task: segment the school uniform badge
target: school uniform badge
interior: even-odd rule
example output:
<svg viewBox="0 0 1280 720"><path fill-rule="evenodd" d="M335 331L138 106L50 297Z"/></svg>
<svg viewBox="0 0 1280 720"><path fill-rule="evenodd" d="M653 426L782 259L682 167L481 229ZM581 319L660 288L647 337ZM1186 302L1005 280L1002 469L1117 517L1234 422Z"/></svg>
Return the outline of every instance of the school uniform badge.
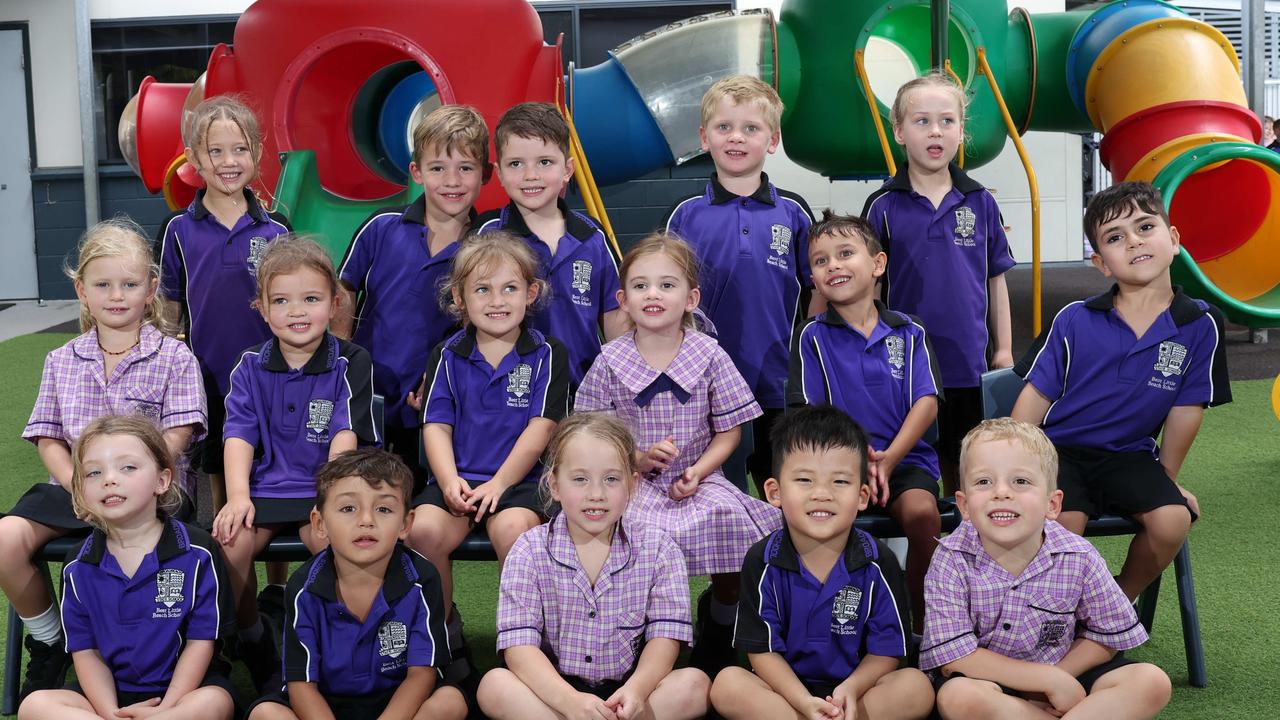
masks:
<svg viewBox="0 0 1280 720"><path fill-rule="evenodd" d="M774 224L771 228L771 242L770 247L777 256L785 255L789 253L792 232L790 228L781 224Z"/></svg>
<svg viewBox="0 0 1280 720"><path fill-rule="evenodd" d="M1182 375L1183 367L1187 354L1187 346L1171 341L1162 341L1158 349L1158 357L1153 369L1167 378L1173 375Z"/></svg>
<svg viewBox="0 0 1280 720"><path fill-rule="evenodd" d="M524 408L529 407L529 399L532 375L532 367L526 363L520 363L508 373L507 407Z"/></svg>
<svg viewBox="0 0 1280 720"><path fill-rule="evenodd" d="M904 361L905 355L903 338L895 335L885 336L885 345L888 362L890 366L892 376L896 379L900 380L904 378Z"/></svg>
<svg viewBox="0 0 1280 720"><path fill-rule="evenodd" d="M258 267L264 255L269 242L265 237L256 236L249 239L249 253L246 260L252 274L256 276Z"/></svg>
<svg viewBox="0 0 1280 720"><path fill-rule="evenodd" d="M156 573L156 585L157 593L154 600L158 605L153 612L152 619L164 619L181 617L183 608L174 606L183 603L185 599L182 592L185 581L185 572L178 569L163 569Z"/></svg>
<svg viewBox="0 0 1280 720"><path fill-rule="evenodd" d="M955 244L968 247L976 245L974 239L976 224L976 216L972 209L968 207L962 206L955 211Z"/></svg>
<svg viewBox="0 0 1280 720"><path fill-rule="evenodd" d="M1052 647L1057 647L1061 645L1067 633L1066 621L1059 619L1051 619L1043 622L1041 625L1035 649L1040 649Z"/></svg>
<svg viewBox="0 0 1280 720"><path fill-rule="evenodd" d="M318 436L321 441L327 439L330 422L333 414L334 406L333 401L322 399L314 399L309 402L307 428Z"/></svg>
<svg viewBox="0 0 1280 720"><path fill-rule="evenodd" d="M850 621L857 619L858 610L863 593L860 588L853 586L844 586L837 594L833 601L832 610L832 621L831 630L834 634L843 635L855 634L857 630L856 625L849 625Z"/></svg>
<svg viewBox="0 0 1280 720"><path fill-rule="evenodd" d="M570 296L571 301L576 305L589 307L593 305L590 294L591 290L591 279L593 267L591 262L587 260L576 260L571 264L572 277L570 286L574 292Z"/></svg>
<svg viewBox="0 0 1280 720"><path fill-rule="evenodd" d="M407 630L406 625L398 621L389 621L382 624L378 629L379 656L397 658L407 650Z"/></svg>

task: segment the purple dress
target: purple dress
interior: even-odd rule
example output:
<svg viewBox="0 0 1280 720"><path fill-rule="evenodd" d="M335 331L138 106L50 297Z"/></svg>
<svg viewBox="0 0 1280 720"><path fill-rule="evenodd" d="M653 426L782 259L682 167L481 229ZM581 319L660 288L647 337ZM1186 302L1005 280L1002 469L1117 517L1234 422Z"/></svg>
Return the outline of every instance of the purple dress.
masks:
<svg viewBox="0 0 1280 720"><path fill-rule="evenodd" d="M727 353L710 337L688 329L679 351L664 373L648 366L635 345L633 332L606 343L577 391L575 411L612 411L629 426L641 451L671 436L680 452L665 472L642 479L626 513L631 519L653 524L665 530L683 550L690 576L739 572L746 552L757 540L782 527L781 511L740 491L717 470L704 477L693 495L680 501L669 498L669 486L703 455L715 433L727 431L761 415L761 409Z"/></svg>

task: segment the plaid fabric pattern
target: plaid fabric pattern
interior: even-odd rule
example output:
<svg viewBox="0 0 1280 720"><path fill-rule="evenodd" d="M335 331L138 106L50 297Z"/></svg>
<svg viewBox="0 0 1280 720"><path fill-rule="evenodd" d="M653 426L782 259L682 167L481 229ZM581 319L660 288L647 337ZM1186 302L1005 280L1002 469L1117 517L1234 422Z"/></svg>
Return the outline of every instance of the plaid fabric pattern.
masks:
<svg viewBox="0 0 1280 720"><path fill-rule="evenodd" d="M668 496L670 484L701 457L715 433L727 431L761 415L761 409L728 355L709 336L686 330L684 342L665 374L691 396L682 404L671 391L660 392L643 408L635 402L635 397L661 374L645 362L635 345L633 332L606 344L577 391L575 411L612 411L630 427L640 449L646 449L670 436L681 452L666 471L641 483L627 511L628 517L657 525L671 535L683 550L690 575L738 572L748 547L782 525L781 511L736 489L718 470L703 479L695 495L678 502Z"/></svg>
<svg viewBox="0 0 1280 720"><path fill-rule="evenodd" d="M22 436L34 444L42 437L62 440L71 446L91 421L105 415L139 414L151 419L161 430L188 425L195 425L192 442L205 437L207 420L205 394L199 366L189 348L177 339L166 336L150 324L143 324L140 331L139 344L120 360L109 379L105 375L104 355L99 346L96 327L47 354L36 402ZM186 488L194 487L183 457L179 475L186 479Z"/></svg>
<svg viewBox="0 0 1280 720"><path fill-rule="evenodd" d="M521 534L507 557L501 576L496 626L498 651L521 645L539 646L562 675L580 677L592 684L623 680L636 664L645 641L655 638L669 638L685 644L693 640L687 576L682 556L674 541L659 528L625 520L616 527L608 558L594 585L581 567L563 515L558 515L550 522Z"/></svg>
<svg viewBox="0 0 1280 720"><path fill-rule="evenodd" d="M1104 560L1092 545L1054 521L1045 521L1045 539L1036 557L1017 577L1011 575L987 554L974 527L966 520L953 534L941 540L925 579L926 616L919 667L930 670L960 659L981 647L1021 661L1055 664L1066 655L1075 637L1083 637L1118 651L1134 648L1147 640L1147 633L1138 620L1136 612L1112 578Z"/></svg>

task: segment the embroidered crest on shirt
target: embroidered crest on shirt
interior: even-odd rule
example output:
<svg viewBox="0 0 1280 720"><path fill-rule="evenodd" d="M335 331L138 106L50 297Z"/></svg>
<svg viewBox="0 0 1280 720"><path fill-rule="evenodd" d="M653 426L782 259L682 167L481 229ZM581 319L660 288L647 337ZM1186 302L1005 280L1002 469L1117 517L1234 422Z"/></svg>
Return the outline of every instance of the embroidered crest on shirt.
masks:
<svg viewBox="0 0 1280 720"><path fill-rule="evenodd" d="M954 243L957 245L968 247L975 246L975 238L976 216L972 209L962 206L955 211L955 218L956 222Z"/></svg>
<svg viewBox="0 0 1280 720"><path fill-rule="evenodd" d="M532 367L526 363L520 363L508 373L507 400L507 407L524 408L529 407L529 398L532 374Z"/></svg>
<svg viewBox="0 0 1280 720"><path fill-rule="evenodd" d="M408 643L408 634L406 625L398 621L391 620L384 623L378 629L378 650L380 657L384 658L380 670L384 672L395 670L405 666L408 658L404 657Z"/></svg>
<svg viewBox="0 0 1280 720"><path fill-rule="evenodd" d="M185 601L182 592L185 581L185 572L178 569L163 569L156 573L156 580L157 594L154 601L164 607L157 607L153 614L152 618L164 618L177 617L181 615L181 608L174 608L174 606Z"/></svg>
<svg viewBox="0 0 1280 720"><path fill-rule="evenodd" d="M1159 345L1158 356L1154 369L1159 372L1165 377L1182 374L1182 366L1187 354L1187 349L1184 345L1170 341L1164 341Z"/></svg>
<svg viewBox="0 0 1280 720"><path fill-rule="evenodd" d="M572 264L572 277L571 288L579 294L584 294L590 292L591 286L591 281L592 265L590 261L584 260L575 260Z"/></svg>
<svg viewBox="0 0 1280 720"><path fill-rule="evenodd" d="M315 435L309 434L308 439L313 442L328 442L329 427L335 405L331 400L319 399L314 399L309 402L307 428Z"/></svg>
<svg viewBox="0 0 1280 720"><path fill-rule="evenodd" d="M1041 625L1037 642L1035 648L1037 650L1052 647L1057 647L1061 645L1067 633L1067 625L1065 620L1059 619L1051 619L1043 622Z"/></svg>
<svg viewBox="0 0 1280 720"><path fill-rule="evenodd" d="M837 593L832 606L832 621L831 630L834 634L841 635L855 634L857 630L856 625L850 625L849 622L856 619L862 595L862 590L854 586L845 586Z"/></svg>
<svg viewBox="0 0 1280 720"><path fill-rule="evenodd" d="M264 255L269 242L266 238L259 236L254 236L249 241L249 253L246 260L252 274L256 276L258 267Z"/></svg>
<svg viewBox="0 0 1280 720"><path fill-rule="evenodd" d="M885 337L885 346L892 376L896 379L900 380L904 378L904 342L903 338L893 335Z"/></svg>
<svg viewBox="0 0 1280 720"><path fill-rule="evenodd" d="M131 401L134 407L134 413L148 418L152 420L158 420L161 415L161 407L160 403L141 399L132 399Z"/></svg>
<svg viewBox="0 0 1280 720"><path fill-rule="evenodd" d="M767 263L785 270L789 268L787 258L790 253L792 234L791 228L781 224L772 224L771 229L771 240L770 247L776 256L767 258Z"/></svg>

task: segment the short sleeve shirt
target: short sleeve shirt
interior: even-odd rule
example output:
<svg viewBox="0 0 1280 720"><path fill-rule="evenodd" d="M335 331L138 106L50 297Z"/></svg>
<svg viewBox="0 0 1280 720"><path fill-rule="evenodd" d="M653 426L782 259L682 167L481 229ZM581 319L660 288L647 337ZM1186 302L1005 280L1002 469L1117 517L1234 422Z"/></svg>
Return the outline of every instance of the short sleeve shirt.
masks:
<svg viewBox="0 0 1280 720"><path fill-rule="evenodd" d="M530 327L560 341L568 349L571 386L576 387L598 354L601 346L601 324L603 315L618 308L617 293L620 287L617 262L602 231L586 216L571 209L560 199L559 208L565 220L566 234L559 240L555 256L551 256L549 247L529 229L518 208L513 204L481 215L475 223L480 233L501 229L525 238L538 255L540 263L539 275L547 280L550 287L550 299L532 314L528 321Z"/></svg>
<svg viewBox="0 0 1280 720"><path fill-rule="evenodd" d="M981 375L987 368L988 332L987 280L1001 275L1015 265L998 207L991 193L953 164L951 168L952 187L938 207L912 189L904 162L897 174L868 199L863 215L874 228L889 258L883 286L887 306L920 318L936 348L944 387L978 387Z"/></svg>
<svg viewBox="0 0 1280 720"><path fill-rule="evenodd" d="M384 414L388 428L412 428L417 426L418 414L405 400L409 392L416 391L432 349L456 329L455 320L440 308L438 297L442 281L448 273L459 243L451 243L434 255L430 254L429 233L425 220L425 202L420 199L406 206L378 210L357 230L340 268L341 280L360 293L355 312L354 342L369 351L374 361L374 390L385 397Z"/></svg>
<svg viewBox="0 0 1280 720"><path fill-rule="evenodd" d="M784 527L756 543L747 553L741 573L741 589L733 647L751 654L776 653L782 656L801 681L810 684L839 684L851 676L865 654L889 657L904 657L910 624L904 577L892 553L879 541L863 531L852 528L844 550L824 582L820 582L808 571Z"/></svg>
<svg viewBox="0 0 1280 720"><path fill-rule="evenodd" d="M688 644L692 639L688 582L683 555L673 539L657 527L625 520L616 527L608 558L594 585L581 566L563 514L521 535L508 555L501 574L497 621L497 650L524 645L540 647L562 675L579 677L591 684L624 680L633 670L646 641L661 637Z"/></svg>
<svg viewBox="0 0 1280 720"><path fill-rule="evenodd" d="M678 202L667 219L666 230L679 235L692 246L700 263L701 307L713 323L720 342L763 407L777 409L784 407L784 387L793 332L801 316L801 290L811 285L807 248L813 212L799 195L775 188L763 172L759 188L749 196L739 196L725 189L714 174L703 192Z"/></svg>
<svg viewBox="0 0 1280 720"><path fill-rule="evenodd" d="M331 549L325 548L292 573L285 592L285 624L282 651L284 682L316 683L322 695L362 696L394 690L403 682L410 667L434 667L439 674L450 660L439 574L429 561L398 542L387 564L381 587L364 621L351 614L338 596L338 578Z"/></svg>
<svg viewBox="0 0 1280 720"><path fill-rule="evenodd" d="M1044 417L1044 431L1055 444L1096 448L1116 452L1155 451L1156 439L1170 410L1176 406L1217 406L1231 401L1221 313L1214 307L1176 291L1169 309L1162 313L1139 340L1114 309L1115 287L1112 291L1068 305L1056 315L1049 330L1031 351L1033 360L1026 380L1053 403Z"/></svg>
<svg viewBox="0 0 1280 720"><path fill-rule="evenodd" d="M274 339L245 351L232 374L231 391L227 397L224 438L239 438L256 448L250 480L250 496L266 498L305 498L315 496L315 474L327 460L332 437L344 430L353 430L362 445L379 443L372 412L372 364L367 352L358 346L326 334L310 360L300 368L290 368Z"/></svg>
<svg viewBox="0 0 1280 720"><path fill-rule="evenodd" d="M219 640L235 629L234 601L219 549L205 531L168 518L157 546L146 555L132 576L128 578L106 546L106 535L97 529L84 542L63 569L62 619L68 653L97 649L120 690L164 695L186 641Z"/></svg>
<svg viewBox="0 0 1280 720"><path fill-rule="evenodd" d="M36 403L21 437L35 443L42 437L64 441L71 447L91 421L102 416L138 414L152 420L160 430L186 426L193 426L193 442L206 436L206 400L199 366L191 352L181 341L165 335L149 323L140 328L139 343L120 360L109 379L105 374L105 364L95 328L47 354ZM193 478L186 477L189 489Z"/></svg>
<svg viewBox="0 0 1280 720"><path fill-rule="evenodd" d="M204 190L200 190L187 208L172 215L160 228L161 296L183 305L187 320L189 342L205 373L225 396L228 390L230 373L243 349L267 340L272 335L260 313L251 306L257 291L256 269L270 241L291 230L282 216L265 211L247 188L244 192L247 211L229 231L203 205Z"/></svg>
<svg viewBox="0 0 1280 720"><path fill-rule="evenodd" d="M866 430L875 449L883 451L893 443L913 405L924 397L939 395L941 383L931 347L923 327L911 317L885 308L876 302L880 320L868 338L852 327L834 309L824 312L804 325L792 354L788 406L830 404L846 412ZM937 454L931 446L920 439L903 459L902 463L924 469L937 477L939 472Z"/></svg>
<svg viewBox="0 0 1280 720"><path fill-rule="evenodd" d="M927 670L955 662L981 648L1021 661L1056 664L1067 654L1075 637L1085 638L1120 652L1144 643L1148 635L1137 618L1136 611L1115 582L1103 558L1090 543L1051 520L1045 523L1043 544L1031 562L1017 577L1010 574L987 553L975 528L967 521L939 542L925 579L926 616L920 654L920 668Z"/></svg>
<svg viewBox="0 0 1280 720"><path fill-rule="evenodd" d="M568 363L566 350L558 341L532 329L523 330L512 350L494 369L478 348L474 326L456 333L435 348L427 367L422 424L435 423L451 426L455 464L460 477L474 481L488 481L498 471L531 419L544 418L558 423L568 412ZM540 462L530 470L524 481L536 482L542 473Z"/></svg>

